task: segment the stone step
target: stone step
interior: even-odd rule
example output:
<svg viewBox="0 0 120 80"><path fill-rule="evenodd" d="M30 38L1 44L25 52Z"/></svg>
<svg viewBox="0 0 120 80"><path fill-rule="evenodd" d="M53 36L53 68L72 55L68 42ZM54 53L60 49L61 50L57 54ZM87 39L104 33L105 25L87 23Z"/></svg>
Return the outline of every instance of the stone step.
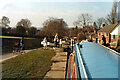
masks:
<svg viewBox="0 0 120 80"><path fill-rule="evenodd" d="M63 52L65 50L62 48L58 48L54 47L53 49L57 52Z"/></svg>
<svg viewBox="0 0 120 80"><path fill-rule="evenodd" d="M62 78L60 79L65 79L65 71L49 71L44 78L44 80L48 80L46 79L50 78L48 79L53 78L55 79L56 78L57 79Z"/></svg>
<svg viewBox="0 0 120 80"><path fill-rule="evenodd" d="M59 52L55 54L57 55L55 56L67 56L67 52Z"/></svg>
<svg viewBox="0 0 120 80"><path fill-rule="evenodd" d="M52 67L51 65L51 70L54 71L65 71L66 69L66 62L55 62L57 63L53 63Z"/></svg>
<svg viewBox="0 0 120 80"><path fill-rule="evenodd" d="M54 56L52 59L53 62L67 62L67 56Z"/></svg>
<svg viewBox="0 0 120 80"><path fill-rule="evenodd" d="M64 49L60 48L54 48L56 47L52 48L55 50L56 54L51 60L53 61L53 63L51 67L51 70L48 72L47 73L44 78L43 80L49 80L47 79L54 80L65 80L65 74L66 68L67 56L67 52L63 52Z"/></svg>

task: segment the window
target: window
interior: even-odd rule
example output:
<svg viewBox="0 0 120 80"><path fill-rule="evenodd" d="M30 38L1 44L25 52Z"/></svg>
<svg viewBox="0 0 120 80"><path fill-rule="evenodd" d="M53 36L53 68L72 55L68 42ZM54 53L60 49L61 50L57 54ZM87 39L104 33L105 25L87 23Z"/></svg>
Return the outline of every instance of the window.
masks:
<svg viewBox="0 0 120 80"><path fill-rule="evenodd" d="M98 43L100 43L100 40L98 38Z"/></svg>
<svg viewBox="0 0 120 80"><path fill-rule="evenodd" d="M111 35L111 39L115 39L115 35Z"/></svg>
<svg viewBox="0 0 120 80"><path fill-rule="evenodd" d="M113 35L113 39L115 39L115 35Z"/></svg>
<svg viewBox="0 0 120 80"><path fill-rule="evenodd" d="M103 35L102 31L101 34L102 35Z"/></svg>
<svg viewBox="0 0 120 80"><path fill-rule="evenodd" d="M108 35L108 33L106 33L106 38Z"/></svg>

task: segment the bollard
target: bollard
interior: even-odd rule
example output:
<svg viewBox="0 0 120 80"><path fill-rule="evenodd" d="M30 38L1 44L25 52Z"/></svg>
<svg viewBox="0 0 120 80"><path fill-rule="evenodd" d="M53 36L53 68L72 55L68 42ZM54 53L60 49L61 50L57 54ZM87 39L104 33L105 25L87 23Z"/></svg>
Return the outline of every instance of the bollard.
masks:
<svg viewBox="0 0 120 80"><path fill-rule="evenodd" d="M82 45L80 45L79 48L82 48Z"/></svg>

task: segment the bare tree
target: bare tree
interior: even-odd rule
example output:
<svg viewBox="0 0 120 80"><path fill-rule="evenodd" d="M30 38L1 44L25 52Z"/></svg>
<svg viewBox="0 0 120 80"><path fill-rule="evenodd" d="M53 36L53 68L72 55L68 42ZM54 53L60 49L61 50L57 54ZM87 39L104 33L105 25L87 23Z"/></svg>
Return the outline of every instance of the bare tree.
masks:
<svg viewBox="0 0 120 80"><path fill-rule="evenodd" d="M96 22L97 29L100 29L102 24L106 24L107 25L108 24L106 20L104 19L106 18L100 17L102 18L98 18Z"/></svg>
<svg viewBox="0 0 120 80"><path fill-rule="evenodd" d="M70 28L68 29L69 33L69 36L72 37L77 37L79 30L80 29L76 26L75 28Z"/></svg>
<svg viewBox="0 0 120 80"><path fill-rule="evenodd" d="M107 15L106 19L108 22L108 24L115 24L117 21L117 2L118 1L114 0L112 8L112 11Z"/></svg>
<svg viewBox="0 0 120 80"><path fill-rule="evenodd" d="M66 34L67 27L67 23L61 18L62 19L52 18L54 17L47 19L43 24L44 28L43 26L43 29L46 35L47 33L48 36L52 36L56 34L54 33L58 33L61 37L62 36Z"/></svg>
<svg viewBox="0 0 120 80"><path fill-rule="evenodd" d="M85 14L80 14L82 15L78 16L78 20L73 23L76 27L77 26L83 27L83 28L91 23L92 23L92 16L87 13Z"/></svg>
<svg viewBox="0 0 120 80"><path fill-rule="evenodd" d="M18 22L17 25L18 26L22 26L26 28L27 28L31 27L31 23L32 24L29 19L20 19L22 20Z"/></svg>
<svg viewBox="0 0 120 80"><path fill-rule="evenodd" d="M98 29L98 27L95 21L93 24L93 29L96 30Z"/></svg>
<svg viewBox="0 0 120 80"><path fill-rule="evenodd" d="M25 27L21 26L17 26L16 29L16 33L21 35L25 35L26 31Z"/></svg>
<svg viewBox="0 0 120 80"><path fill-rule="evenodd" d="M0 23L1 25L0 26L5 28L10 26L7 24L10 24L10 21L8 17L4 16L3 16Z"/></svg>
<svg viewBox="0 0 120 80"><path fill-rule="evenodd" d="M36 34L37 30L38 29L34 27L30 27L29 30L29 35L35 36L34 35Z"/></svg>

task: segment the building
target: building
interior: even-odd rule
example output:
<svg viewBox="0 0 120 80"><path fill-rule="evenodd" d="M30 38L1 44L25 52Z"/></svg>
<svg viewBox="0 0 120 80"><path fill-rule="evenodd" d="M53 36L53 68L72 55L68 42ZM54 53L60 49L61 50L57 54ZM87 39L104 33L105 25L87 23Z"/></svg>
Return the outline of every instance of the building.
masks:
<svg viewBox="0 0 120 80"><path fill-rule="evenodd" d="M96 34L94 34L92 38L92 41L95 43L97 43L98 39L97 37L99 36Z"/></svg>
<svg viewBox="0 0 120 80"><path fill-rule="evenodd" d="M103 34L106 38L106 43L116 43L118 39L118 35L120 35L120 31L119 33L120 29L120 21L116 21L118 22L115 24L103 26L103 28L98 31L98 43L102 44L103 43L102 40L102 36ZM117 46L113 46L111 47L115 47Z"/></svg>

